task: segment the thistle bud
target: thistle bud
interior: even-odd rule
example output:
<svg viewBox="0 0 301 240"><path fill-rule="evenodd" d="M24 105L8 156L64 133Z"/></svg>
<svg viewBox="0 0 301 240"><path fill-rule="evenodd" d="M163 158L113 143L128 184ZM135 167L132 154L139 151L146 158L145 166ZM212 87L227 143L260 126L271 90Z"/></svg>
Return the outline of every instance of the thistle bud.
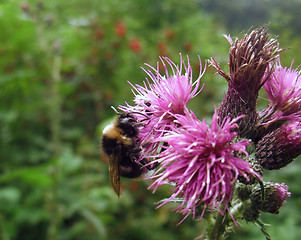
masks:
<svg viewBox="0 0 301 240"><path fill-rule="evenodd" d="M301 154L301 122L290 122L277 129L265 135L258 143L256 147L256 158L259 162L262 167L269 170L278 169L284 167L293 161L297 156Z"/></svg>
<svg viewBox="0 0 301 240"><path fill-rule="evenodd" d="M256 102L259 90L271 74L271 70L269 68L269 63L275 59L280 51L277 47L276 40L272 39L270 41L266 26L262 27L254 30L250 33L245 35L241 40L236 39L232 40L228 35L227 38L231 45L229 53L229 75L222 71L218 63L212 58L210 62L211 64L218 72L222 76L228 81L228 91L224 99L219 108L219 115L221 120L229 116L232 119L238 116L245 115L238 123L237 121L239 135L243 137L250 137L254 129L257 119L256 106ZM267 76L264 72L268 72Z"/></svg>
<svg viewBox="0 0 301 240"><path fill-rule="evenodd" d="M260 213L258 209L254 208L251 204L243 208L243 218L247 221L256 221L259 217Z"/></svg>
<svg viewBox="0 0 301 240"><path fill-rule="evenodd" d="M250 198L253 207L261 211L270 213L277 214L279 213L279 209L286 200L286 198L290 196L291 194L288 190L288 186L283 183L282 184L270 182L265 182L264 185L264 199L262 199L262 189L259 187L255 187L252 191Z"/></svg>
<svg viewBox="0 0 301 240"><path fill-rule="evenodd" d="M248 200L252 191L251 187L250 185L240 184L239 184L237 188L237 195L240 200L244 201Z"/></svg>
<svg viewBox="0 0 301 240"><path fill-rule="evenodd" d="M245 159L251 165L253 169L257 174L247 178L244 176L239 176L239 178L238 178L241 183L248 184L253 184L258 183L259 178L257 177L263 175L263 168L258 160L259 159L254 158L254 156L250 156Z"/></svg>
<svg viewBox="0 0 301 240"><path fill-rule="evenodd" d="M238 126L238 130L239 136L244 137L249 137L252 132L257 121L257 113L255 109L255 106L247 104L243 101L239 92L238 92L233 88L229 88L218 110L218 114L221 120L222 119L229 117L232 119L242 115L244 117L237 121Z"/></svg>

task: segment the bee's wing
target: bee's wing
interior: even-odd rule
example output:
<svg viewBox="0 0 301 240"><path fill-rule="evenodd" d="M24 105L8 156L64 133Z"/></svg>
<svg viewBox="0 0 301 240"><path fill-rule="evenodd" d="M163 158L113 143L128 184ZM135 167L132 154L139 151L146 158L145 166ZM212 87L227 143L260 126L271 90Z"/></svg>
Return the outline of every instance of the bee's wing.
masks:
<svg viewBox="0 0 301 240"><path fill-rule="evenodd" d="M120 171L119 166L120 156L114 154L110 156L109 157L109 163L108 161L109 169L109 175L112 186L115 192L118 196L119 198L120 194Z"/></svg>

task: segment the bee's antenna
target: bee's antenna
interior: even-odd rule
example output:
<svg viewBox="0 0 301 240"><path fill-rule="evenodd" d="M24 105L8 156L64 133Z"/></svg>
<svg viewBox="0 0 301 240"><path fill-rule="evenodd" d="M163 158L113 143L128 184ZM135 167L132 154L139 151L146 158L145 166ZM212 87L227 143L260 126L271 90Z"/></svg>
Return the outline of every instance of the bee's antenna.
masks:
<svg viewBox="0 0 301 240"><path fill-rule="evenodd" d="M113 106L110 107L114 110L116 114L120 115L122 113L119 113L117 109Z"/></svg>
<svg viewBox="0 0 301 240"><path fill-rule="evenodd" d="M138 114L139 114L143 116L147 119L149 119L149 115L148 117L146 114L139 112L133 112L131 113Z"/></svg>
<svg viewBox="0 0 301 240"><path fill-rule="evenodd" d="M131 112L131 114L139 114L143 116L147 119L149 119L149 115L148 117L146 114L139 112ZM120 115L123 113L118 112L118 110L113 106L110 107L114 110L114 111L116 114Z"/></svg>

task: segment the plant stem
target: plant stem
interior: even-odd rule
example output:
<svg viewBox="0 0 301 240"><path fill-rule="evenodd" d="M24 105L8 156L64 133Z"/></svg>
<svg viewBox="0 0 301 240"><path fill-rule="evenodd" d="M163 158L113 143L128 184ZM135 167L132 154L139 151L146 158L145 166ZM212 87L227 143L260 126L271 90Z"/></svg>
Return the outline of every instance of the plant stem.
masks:
<svg viewBox="0 0 301 240"><path fill-rule="evenodd" d="M61 143L60 135L61 131L61 97L59 91L60 78L61 60L61 56L57 54L53 57L53 63L52 67L51 80L50 92L52 100L50 104L50 109L51 127L52 149L53 155L56 156L60 153Z"/></svg>
<svg viewBox="0 0 301 240"><path fill-rule="evenodd" d="M9 238L5 230L6 230L4 224L2 214L0 214L0 240L9 240Z"/></svg>
<svg viewBox="0 0 301 240"><path fill-rule="evenodd" d="M44 12L39 8L32 16L32 20L35 22L36 26L38 45L44 56L45 64L48 68L50 82L49 83L49 87L46 91L49 96L48 107L50 135L50 149L52 154L52 158L55 160L50 170L52 178L52 186L46 194L46 205L50 216L48 229L46 235L46 240L53 240L58 239L58 231L62 216L60 205L59 186L60 178L61 174L59 157L61 153L61 117L62 109L61 111L62 96L60 92L61 75L62 55L60 54L59 43L57 40L53 39L44 23Z"/></svg>
<svg viewBox="0 0 301 240"><path fill-rule="evenodd" d="M262 232L266 238L266 240L272 240L266 229L264 225L264 223L260 222L262 221L258 219L258 220L255 221L255 224L260 227Z"/></svg>
<svg viewBox="0 0 301 240"><path fill-rule="evenodd" d="M51 131L52 149L53 157L57 159L53 167L53 183L51 193L51 206L52 212L49 226L47 235L47 239L52 240L58 238L58 230L62 216L61 215L60 207L59 184L61 171L60 170L60 162L59 158L61 151L61 95L59 90L59 86L61 81L61 73L60 75L61 67L61 56L58 51L53 51L52 59L51 74L51 80L50 93L52 101L51 100L49 112L50 111L51 126Z"/></svg>
<svg viewBox="0 0 301 240"><path fill-rule="evenodd" d="M226 215L221 215L218 211L217 216L215 223L215 224L211 233L210 234L210 240L218 240L223 239L220 237L222 237L225 230L225 225L226 221L225 221L227 217L227 213L224 214Z"/></svg>
<svg viewBox="0 0 301 240"><path fill-rule="evenodd" d="M51 215L50 222L47 234L47 239L50 240L57 239L57 233L59 225L61 220L60 203L59 190L60 172L60 165L59 156L61 152L61 97L59 90L59 86L61 79L60 73L61 65L61 57L58 53L54 53L52 66L51 73L51 79L50 94L52 99L49 111L50 111L51 127L52 152L53 157L57 159L53 166L53 170L52 175L53 181L52 188L50 194L50 206L52 214Z"/></svg>

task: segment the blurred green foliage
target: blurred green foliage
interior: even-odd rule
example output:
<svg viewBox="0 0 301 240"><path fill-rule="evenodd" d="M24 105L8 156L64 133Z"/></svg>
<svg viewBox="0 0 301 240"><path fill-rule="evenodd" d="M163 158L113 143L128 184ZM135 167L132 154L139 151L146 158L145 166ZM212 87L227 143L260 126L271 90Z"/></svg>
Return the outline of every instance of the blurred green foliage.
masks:
<svg viewBox="0 0 301 240"><path fill-rule="evenodd" d="M203 224L187 219L179 226L175 225L184 217L170 211L172 206L155 209L155 203L168 195L165 188L154 194L146 190L148 183L123 180L124 190L119 200L110 187L107 166L100 156L99 139L101 129L114 114L110 106L116 106L132 99L129 82L141 84L146 75L140 68L145 63L155 66L161 55L167 55L178 64L180 52L184 57L188 54L196 76L199 70L198 54L205 65L205 60L213 56L226 67L228 44L221 34L238 33L249 28L252 23L250 15L248 22L242 27L243 18L230 21L232 6L236 6L235 1L222 11L219 1L213 1L209 7L208 1L146 0L111 1L97 0L44 1L40 0L1 0L0 8L0 239L34 240L39 239L114 239L119 240L192 239L202 233ZM273 224L268 229L274 239L297 239L301 235L299 210L301 202L301 189L299 185L300 163L296 162L278 174L268 175L273 181L286 182L291 188L292 195L278 217L263 215L265 222ZM296 64L300 64L300 33L297 27L299 14L291 16L290 0L286 3L284 12L274 4L272 9L266 1L261 7L269 12L268 18L255 19L254 25L270 22L272 34L279 35L280 46L292 48L283 54L283 63L290 64L294 56ZM201 119L212 114L214 104L219 105L227 84L209 67L202 81L206 84L200 96L191 102L191 107ZM243 224L230 239L264 239L259 230L252 224ZM291 1L299 6L300 1Z"/></svg>

